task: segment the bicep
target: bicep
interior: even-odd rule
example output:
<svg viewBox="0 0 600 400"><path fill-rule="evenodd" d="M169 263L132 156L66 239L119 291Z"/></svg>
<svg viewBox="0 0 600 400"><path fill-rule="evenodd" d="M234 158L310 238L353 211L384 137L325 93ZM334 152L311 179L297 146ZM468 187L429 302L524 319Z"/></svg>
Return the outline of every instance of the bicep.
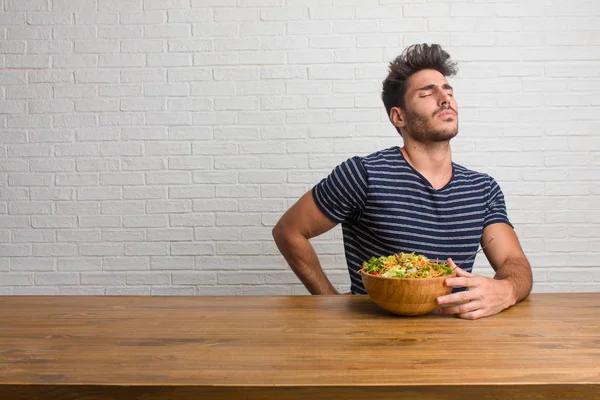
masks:
<svg viewBox="0 0 600 400"><path fill-rule="evenodd" d="M337 223L328 218L318 207L313 197L312 191L308 191L283 215L277 225L281 229L298 233L307 238L311 238L322 234L330 230L335 227Z"/></svg>
<svg viewBox="0 0 600 400"><path fill-rule="evenodd" d="M509 258L516 257L521 257L525 258L525 255L520 244L517 236L513 228L509 225L505 223L493 223L484 228L481 241L481 245L483 246L490 241L493 236L494 240L483 250L488 260L495 271L506 262Z"/></svg>

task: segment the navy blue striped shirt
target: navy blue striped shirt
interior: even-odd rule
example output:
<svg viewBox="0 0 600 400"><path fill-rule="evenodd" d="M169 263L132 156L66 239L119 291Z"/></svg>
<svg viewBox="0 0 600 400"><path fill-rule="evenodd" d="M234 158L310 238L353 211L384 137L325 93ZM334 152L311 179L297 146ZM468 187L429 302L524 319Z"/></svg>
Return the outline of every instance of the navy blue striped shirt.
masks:
<svg viewBox="0 0 600 400"><path fill-rule="evenodd" d="M316 185L312 190L314 199L319 209L331 220L342 225L345 253L350 276L352 293L365 294L359 271L363 262L374 256L385 256L400 252L414 252L435 260L445 261L449 256L458 264L478 250L484 226L500 222L512 225L507 216L504 197L500 187L492 177L452 163L452 177L444 187L437 190L417 171L406 161L399 147L392 147L364 157L353 157L338 165L329 176ZM474 259L464 264L461 268L472 272ZM465 288L455 288L455 292Z"/></svg>

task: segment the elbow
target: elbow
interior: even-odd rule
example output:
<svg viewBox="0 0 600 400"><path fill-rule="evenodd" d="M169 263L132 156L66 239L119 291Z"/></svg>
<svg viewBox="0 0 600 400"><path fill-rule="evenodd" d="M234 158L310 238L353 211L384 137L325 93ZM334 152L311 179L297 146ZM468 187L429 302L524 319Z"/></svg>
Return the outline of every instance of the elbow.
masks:
<svg viewBox="0 0 600 400"><path fill-rule="evenodd" d="M281 249L281 245L285 242L286 232L285 226L283 222L279 220L272 230L272 235L277 247Z"/></svg>
<svg viewBox="0 0 600 400"><path fill-rule="evenodd" d="M272 230L272 235L275 242L279 250L283 253L285 249L289 247L292 242L295 242L295 239L299 233L294 227L289 224L283 219L280 219L277 223Z"/></svg>

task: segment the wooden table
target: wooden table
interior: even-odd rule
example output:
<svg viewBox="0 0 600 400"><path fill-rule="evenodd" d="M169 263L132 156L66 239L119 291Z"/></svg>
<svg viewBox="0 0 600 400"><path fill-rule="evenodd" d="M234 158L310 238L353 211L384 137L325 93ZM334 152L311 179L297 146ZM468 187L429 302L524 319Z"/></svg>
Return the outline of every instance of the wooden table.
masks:
<svg viewBox="0 0 600 400"><path fill-rule="evenodd" d="M524 302L496 316L474 321L445 316L398 317L381 310L366 296L172 297L22 297L0 296L0 398L5 399L200 399L449 399L600 398L600 293L572 294L533 294Z"/></svg>

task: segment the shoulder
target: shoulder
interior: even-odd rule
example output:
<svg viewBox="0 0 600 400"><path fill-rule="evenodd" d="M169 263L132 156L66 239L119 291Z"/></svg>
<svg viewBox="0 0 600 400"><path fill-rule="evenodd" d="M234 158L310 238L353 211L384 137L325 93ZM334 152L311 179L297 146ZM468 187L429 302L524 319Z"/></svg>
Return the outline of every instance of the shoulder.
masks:
<svg viewBox="0 0 600 400"><path fill-rule="evenodd" d="M376 169L380 167L384 167L390 165L396 165L403 160L401 153L398 146L394 146L392 147L386 148L364 156L358 156L354 158L360 161L366 169Z"/></svg>
<svg viewBox="0 0 600 400"><path fill-rule="evenodd" d="M464 183L484 185L488 187L496 184L495 179L488 174L476 171L465 167L459 164L453 162L454 173L457 181L461 181Z"/></svg>

